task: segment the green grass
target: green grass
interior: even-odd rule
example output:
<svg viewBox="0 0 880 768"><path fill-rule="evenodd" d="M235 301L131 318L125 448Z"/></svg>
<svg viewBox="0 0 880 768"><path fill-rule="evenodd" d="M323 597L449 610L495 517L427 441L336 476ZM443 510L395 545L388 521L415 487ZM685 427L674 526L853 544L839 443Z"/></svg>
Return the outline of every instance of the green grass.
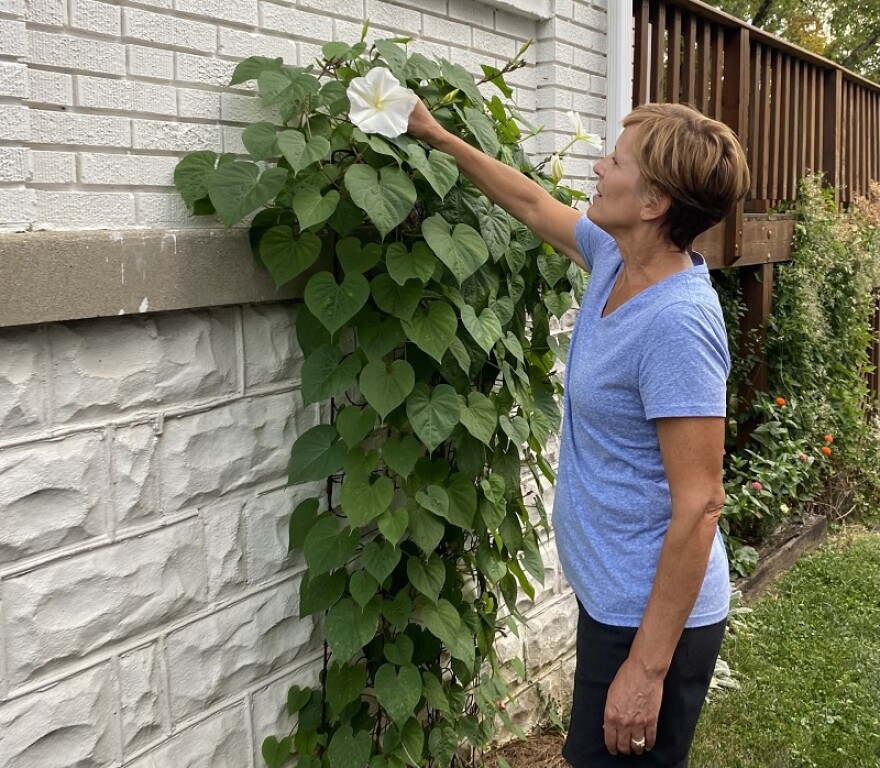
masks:
<svg viewBox="0 0 880 768"><path fill-rule="evenodd" d="M880 533L860 530L838 533L817 552L805 558L783 577L771 594L754 604L747 631L728 637L721 655L730 663L742 688L716 697L703 711L692 753L690 768L880 768Z"/></svg>

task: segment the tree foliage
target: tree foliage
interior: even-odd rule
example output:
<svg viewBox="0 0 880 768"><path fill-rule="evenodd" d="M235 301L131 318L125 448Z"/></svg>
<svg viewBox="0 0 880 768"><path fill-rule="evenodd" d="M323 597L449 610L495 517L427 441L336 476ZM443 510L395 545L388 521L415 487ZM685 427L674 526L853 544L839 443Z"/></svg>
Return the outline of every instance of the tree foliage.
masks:
<svg viewBox="0 0 880 768"><path fill-rule="evenodd" d="M710 4L780 37L839 63L843 66L880 83L880 4L875 0L755 0L707 0Z"/></svg>

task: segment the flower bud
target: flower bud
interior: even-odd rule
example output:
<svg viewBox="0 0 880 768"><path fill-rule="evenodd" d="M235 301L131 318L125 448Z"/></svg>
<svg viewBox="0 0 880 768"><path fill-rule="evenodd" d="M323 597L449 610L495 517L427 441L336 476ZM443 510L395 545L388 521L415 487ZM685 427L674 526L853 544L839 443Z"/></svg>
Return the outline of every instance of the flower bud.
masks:
<svg viewBox="0 0 880 768"><path fill-rule="evenodd" d="M553 154L550 159L551 178L554 184L558 184L564 176L564 171L562 161L558 154Z"/></svg>

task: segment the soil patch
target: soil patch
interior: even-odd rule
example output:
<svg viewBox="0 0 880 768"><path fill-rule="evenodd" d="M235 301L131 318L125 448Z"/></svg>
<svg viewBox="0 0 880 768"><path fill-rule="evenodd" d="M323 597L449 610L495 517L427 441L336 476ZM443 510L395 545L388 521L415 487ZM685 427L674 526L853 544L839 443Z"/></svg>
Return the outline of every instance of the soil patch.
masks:
<svg viewBox="0 0 880 768"><path fill-rule="evenodd" d="M491 768L498 768L497 756L503 757L511 768L571 768L561 755L561 751L565 736L556 730L533 733L524 740L513 741L494 751L488 756L486 764Z"/></svg>

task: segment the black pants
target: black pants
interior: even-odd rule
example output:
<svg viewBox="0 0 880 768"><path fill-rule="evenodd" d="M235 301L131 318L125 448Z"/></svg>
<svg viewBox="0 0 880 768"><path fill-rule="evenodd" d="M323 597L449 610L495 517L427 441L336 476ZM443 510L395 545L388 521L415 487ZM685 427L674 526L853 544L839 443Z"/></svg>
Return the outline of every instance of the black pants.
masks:
<svg viewBox="0 0 880 768"><path fill-rule="evenodd" d="M620 667L626 659L637 630L631 627L617 627L596 622L578 602L579 614L576 650L577 654L571 722L562 754L574 768L616 768L620 766L634 766L649 768L687 768L688 755L699 716L708 688L724 634L726 621L703 627L685 629L674 653L670 668L665 678L655 747L641 755L611 755L605 746L602 726L608 689Z"/></svg>

